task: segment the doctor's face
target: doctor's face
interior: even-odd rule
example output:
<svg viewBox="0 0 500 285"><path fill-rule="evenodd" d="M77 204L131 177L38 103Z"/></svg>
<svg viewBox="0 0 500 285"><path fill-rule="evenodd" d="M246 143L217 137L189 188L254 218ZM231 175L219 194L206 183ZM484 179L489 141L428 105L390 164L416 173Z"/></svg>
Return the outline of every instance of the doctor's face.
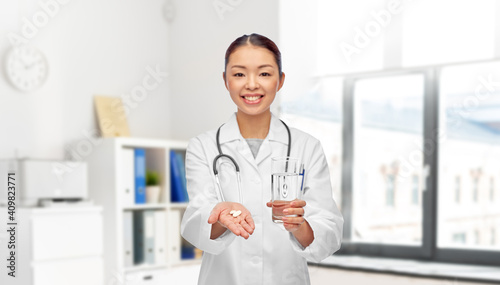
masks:
<svg viewBox="0 0 500 285"><path fill-rule="evenodd" d="M282 88L285 76L283 72L280 80L278 65L275 60L273 53L265 48L250 45L246 45L236 49L230 56L226 69L225 77L223 73L223 75L226 87L229 92L232 99L238 108L238 112L242 112L247 115L258 115L269 112L271 103L275 100L276 93Z"/></svg>

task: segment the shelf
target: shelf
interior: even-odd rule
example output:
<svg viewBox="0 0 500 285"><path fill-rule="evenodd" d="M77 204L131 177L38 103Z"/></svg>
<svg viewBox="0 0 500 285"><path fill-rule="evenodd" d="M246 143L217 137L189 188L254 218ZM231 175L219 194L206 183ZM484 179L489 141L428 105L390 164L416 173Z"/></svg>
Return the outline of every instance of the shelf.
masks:
<svg viewBox="0 0 500 285"><path fill-rule="evenodd" d="M187 207L187 203L171 203L170 191L171 173L170 150L185 151L188 142L156 139L126 137L105 139L99 148L95 148L92 154L88 156L89 188L89 196L96 204L103 207L103 226L104 234L103 255L106 266L124 273L126 278L137 278L133 283L139 285L152 284L150 279L161 280L163 270L167 271L173 264L177 265L181 256L181 243L180 226L182 211ZM155 247L158 240L159 247L155 249L156 254L160 254L161 263L153 264L144 263L133 265L127 252L137 247L130 240L130 228L134 229L134 221L130 222L130 212L136 213L148 210L154 212L153 225L155 238L158 235L162 236L155 239ZM130 190L135 190L135 178L132 174L135 169L135 152L132 160L130 149L141 148L145 150L145 166L146 170L158 171L161 189L160 198L156 203L135 204L135 197ZM114 271L106 270L104 280L112 280ZM156 228L155 219L159 217L162 221L158 225L163 225ZM143 250L144 245L138 248ZM143 277L152 276L148 279ZM189 263L194 261L188 259Z"/></svg>
<svg viewBox="0 0 500 285"><path fill-rule="evenodd" d="M128 137L121 137L119 138L113 138L117 144L123 147L128 147L133 148L137 147L148 148L159 148L180 149L187 149L187 142L183 141L179 141L171 140L166 141L161 139L157 139Z"/></svg>
<svg viewBox="0 0 500 285"><path fill-rule="evenodd" d="M188 204L188 202L173 202L175 203L170 203L170 208L173 209L183 209L187 208Z"/></svg>
<svg viewBox="0 0 500 285"><path fill-rule="evenodd" d="M124 270L126 272L133 272L145 270L164 269L168 268L166 264L161 265L153 264L139 264L141 265L137 265L130 267L125 267Z"/></svg>
<svg viewBox="0 0 500 285"><path fill-rule="evenodd" d="M201 264L202 260L202 258L198 258L194 259L182 259L178 262L173 265L174 266L185 266L190 265Z"/></svg>
<svg viewBox="0 0 500 285"><path fill-rule="evenodd" d="M162 203L156 203L152 204L140 204L128 206L124 206L123 209L124 210L137 210L156 209L164 209L168 206L166 204Z"/></svg>

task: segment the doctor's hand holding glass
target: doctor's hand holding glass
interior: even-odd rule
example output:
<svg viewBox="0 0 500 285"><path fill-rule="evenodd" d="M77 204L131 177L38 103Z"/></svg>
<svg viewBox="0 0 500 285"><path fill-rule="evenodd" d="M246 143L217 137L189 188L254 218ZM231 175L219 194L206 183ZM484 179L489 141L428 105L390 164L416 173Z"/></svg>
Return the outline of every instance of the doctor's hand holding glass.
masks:
<svg viewBox="0 0 500 285"><path fill-rule="evenodd" d="M270 107L285 80L285 75L281 69L281 53L273 41L261 35L253 34L240 37L230 44L225 55L225 69L222 75L225 86L237 109L227 122L218 128L190 139L186 155L186 177L190 201L183 217L181 232L184 238L204 252L198 284L310 284L306 260L318 262L334 253L340 247L342 232L343 219L333 199L328 167L320 142L309 134L294 128L290 128L270 111ZM271 159L277 157L293 157L301 161L307 170L302 178L302 195L288 203L282 209L279 225L271 220L273 204L271 200Z"/></svg>

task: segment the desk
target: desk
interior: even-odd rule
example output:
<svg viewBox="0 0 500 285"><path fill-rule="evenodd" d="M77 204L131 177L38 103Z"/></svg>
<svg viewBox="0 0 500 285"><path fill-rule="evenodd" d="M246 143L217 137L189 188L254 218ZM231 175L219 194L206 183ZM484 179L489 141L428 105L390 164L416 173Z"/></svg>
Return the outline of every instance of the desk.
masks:
<svg viewBox="0 0 500 285"><path fill-rule="evenodd" d="M102 208L90 206L73 206L57 208L16 208L17 219L16 238L16 278L7 275L6 262L5 258L8 252L7 242L10 238L4 228L7 227L7 208L0 208L0 217L2 230L0 237L0 246L1 266L0 284L23 285L65 285L70 284L74 285L103 284L102 238Z"/></svg>

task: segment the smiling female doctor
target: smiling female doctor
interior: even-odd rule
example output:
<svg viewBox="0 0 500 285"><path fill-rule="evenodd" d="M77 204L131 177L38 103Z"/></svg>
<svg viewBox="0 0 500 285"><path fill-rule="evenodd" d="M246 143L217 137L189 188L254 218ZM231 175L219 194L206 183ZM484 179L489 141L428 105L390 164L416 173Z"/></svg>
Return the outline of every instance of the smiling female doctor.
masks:
<svg viewBox="0 0 500 285"><path fill-rule="evenodd" d="M293 128L288 133L287 126L271 113L270 106L285 80L285 75L281 70L281 54L274 42L259 34L250 34L238 38L227 48L223 78L226 87L238 111L220 128L200 135L190 140L186 155L186 169L187 185L190 201L182 220L181 231L185 239L204 252L198 284L216 285L223 284L310 284L306 260L318 262L331 255L340 248L342 232L343 219L333 199L328 167L319 141L306 133ZM271 196L271 157L286 156L290 144L290 157L299 158L305 165L303 200L295 200L284 213L298 216L283 218L283 224L272 223L270 204ZM235 166L225 156L214 164L214 158L221 153L231 156L239 167L241 175L241 191L235 181ZM220 197L213 167L219 172L224 201ZM230 214L230 210L241 210L241 214L235 218Z"/></svg>

